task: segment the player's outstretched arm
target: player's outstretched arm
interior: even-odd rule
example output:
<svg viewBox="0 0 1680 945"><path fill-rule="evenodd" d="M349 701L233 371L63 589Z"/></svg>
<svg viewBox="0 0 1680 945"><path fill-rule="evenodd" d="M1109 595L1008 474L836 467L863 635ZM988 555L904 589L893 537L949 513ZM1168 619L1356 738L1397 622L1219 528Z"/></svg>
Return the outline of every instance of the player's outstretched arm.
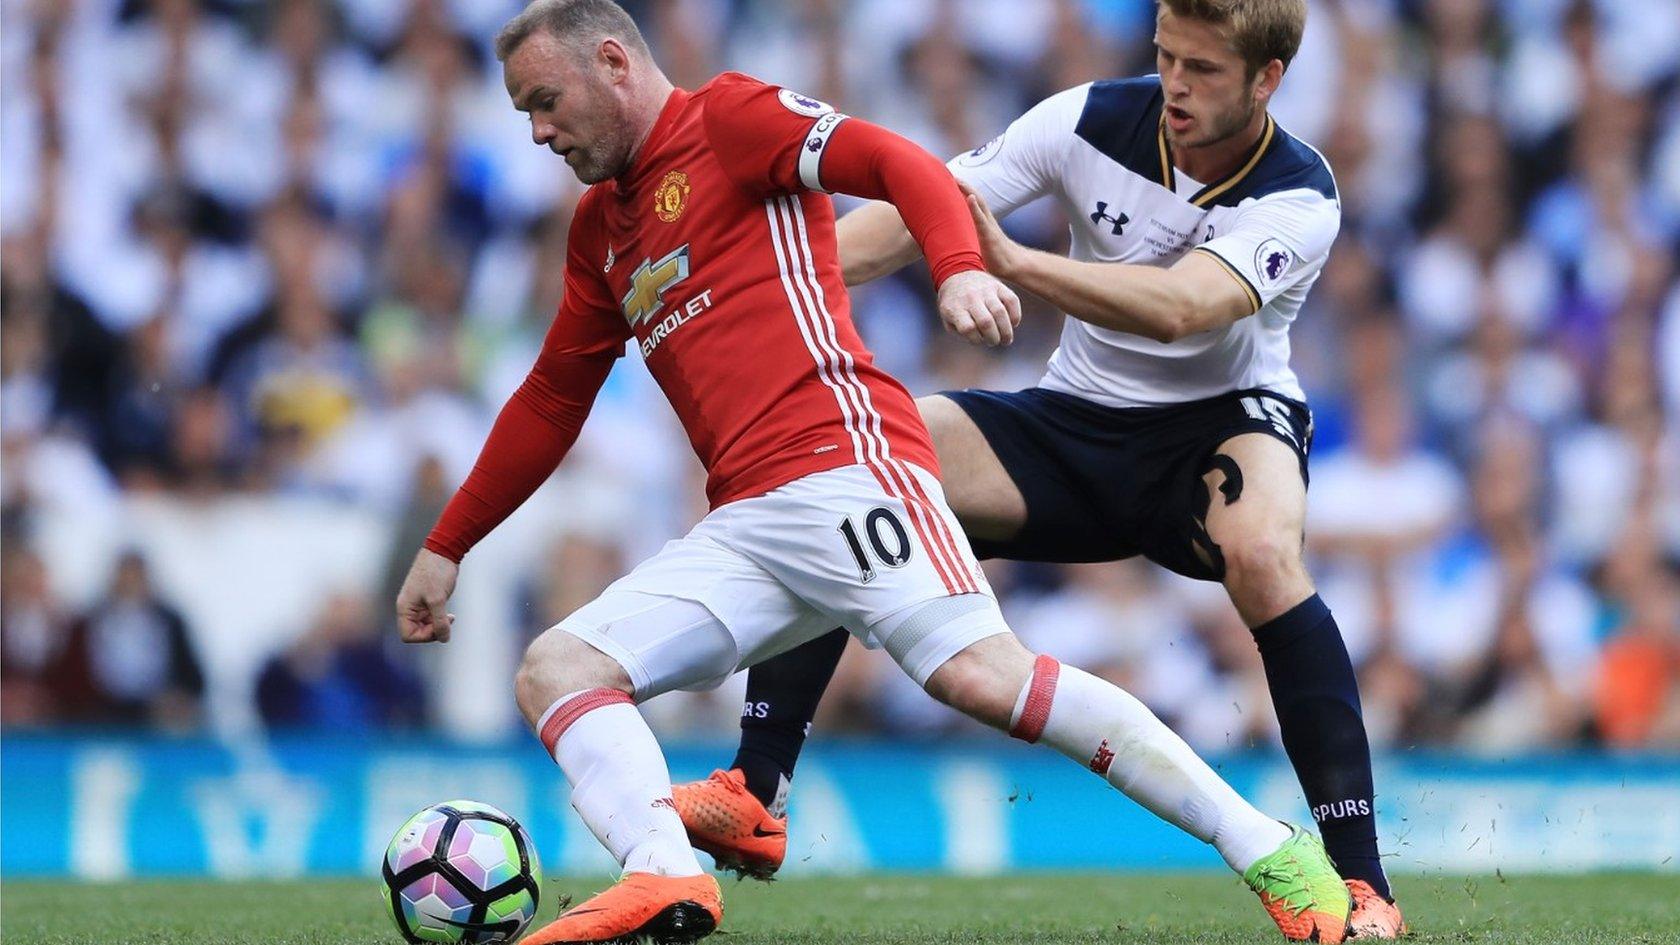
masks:
<svg viewBox="0 0 1680 945"><path fill-rule="evenodd" d="M587 203L580 203L571 225L561 304L531 371L499 413L469 475L449 501L413 563L396 602L399 631L404 642L443 642L449 638L453 617L444 611L454 587L459 563L469 550L524 502L551 475L575 441L599 391L629 336L629 329L604 290L597 275L601 265L590 253L606 254L597 246Z"/></svg>
<svg viewBox="0 0 1680 945"><path fill-rule="evenodd" d="M891 274L920 257L921 251L895 207L884 201L873 201L841 217L836 224L837 247L845 284L849 286L860 285Z"/></svg>
<svg viewBox="0 0 1680 945"><path fill-rule="evenodd" d="M1171 268L1119 263L1082 262L1022 246L1008 237L980 195L963 186L989 270L1004 279L1048 301L1072 317L1103 328L1135 334L1166 343L1194 334L1223 327L1254 313L1259 307L1241 282L1209 254L1190 252Z"/></svg>
<svg viewBox="0 0 1680 945"><path fill-rule="evenodd" d="M842 122L835 130L819 167L824 189L887 202L927 260L939 295L939 313L947 329L973 342L991 345L1009 344L1020 319L1019 300L1011 290L985 271L975 232L955 178L941 161L909 140L876 125L853 118ZM887 232L886 221L877 217L858 224ZM883 264L891 262L891 255L883 256ZM888 254L895 252L889 241Z"/></svg>

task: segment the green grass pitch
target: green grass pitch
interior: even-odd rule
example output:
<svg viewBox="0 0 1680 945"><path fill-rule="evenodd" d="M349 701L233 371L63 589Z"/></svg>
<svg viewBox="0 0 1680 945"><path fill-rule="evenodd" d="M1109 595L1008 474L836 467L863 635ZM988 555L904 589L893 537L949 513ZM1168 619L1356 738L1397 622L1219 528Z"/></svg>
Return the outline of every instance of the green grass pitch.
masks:
<svg viewBox="0 0 1680 945"><path fill-rule="evenodd" d="M979 943L1051 945L1055 943L1280 943L1252 896L1232 877L1208 874L1164 875L1032 874L993 878L880 875L840 879L791 879L768 885L725 880L726 919L717 945L886 945L890 943ZM0 935L6 945L196 945L200 943L287 943L293 945L388 945L401 942L382 911L375 880L280 883L153 882L98 885L7 880L0 888ZM1400 877L1402 903L1415 930L1409 941L1420 943L1613 943L1627 945L1680 942L1680 876L1646 874L1597 874L1585 876ZM598 878L548 882L539 921L553 917L558 895L588 896L605 882Z"/></svg>

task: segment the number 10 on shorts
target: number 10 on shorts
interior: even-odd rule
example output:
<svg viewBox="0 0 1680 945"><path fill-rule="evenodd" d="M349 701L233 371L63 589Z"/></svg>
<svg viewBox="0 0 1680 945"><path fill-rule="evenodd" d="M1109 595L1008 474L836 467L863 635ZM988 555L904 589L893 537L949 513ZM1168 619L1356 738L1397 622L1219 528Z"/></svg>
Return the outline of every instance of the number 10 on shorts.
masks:
<svg viewBox="0 0 1680 945"><path fill-rule="evenodd" d="M912 547L907 531L893 510L885 507L876 507L865 516L862 532L875 559L888 568L900 568L907 564L912 556ZM837 528L844 538L859 570L862 583L868 583L876 577L876 571L853 519L848 515Z"/></svg>

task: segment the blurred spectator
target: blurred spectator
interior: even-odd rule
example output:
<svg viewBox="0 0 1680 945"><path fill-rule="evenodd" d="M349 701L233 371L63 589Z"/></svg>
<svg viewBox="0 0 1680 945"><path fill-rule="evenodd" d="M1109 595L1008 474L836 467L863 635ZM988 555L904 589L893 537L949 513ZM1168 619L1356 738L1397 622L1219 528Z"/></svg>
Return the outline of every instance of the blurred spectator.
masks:
<svg viewBox="0 0 1680 945"><path fill-rule="evenodd" d="M353 732L386 727L416 726L424 717L424 690L419 676L387 651L393 644L369 616L366 602L354 593L337 593L328 598L304 634L284 652L273 657L259 673L255 696L264 722L272 728L311 727L343 732Z"/></svg>
<svg viewBox="0 0 1680 945"><path fill-rule="evenodd" d="M277 306L275 333L252 346L230 366L225 382L243 435L268 448L284 442L281 466L293 466L312 448L341 428L368 394L368 383L361 350L340 334L333 315L308 281L287 285Z"/></svg>
<svg viewBox="0 0 1680 945"><path fill-rule="evenodd" d="M1463 501L1461 481L1447 460L1418 445L1404 390L1372 385L1357 395L1352 446L1315 462L1309 496L1309 544L1320 561L1320 592L1336 603L1338 620L1356 665L1362 666L1366 684L1362 699L1367 728L1373 744L1398 741L1422 693L1423 681L1415 666L1419 654L1406 652L1404 625L1435 620L1431 578L1433 548L1455 527Z"/></svg>
<svg viewBox="0 0 1680 945"><path fill-rule="evenodd" d="M1402 615L1425 603L1419 599L1429 551L1456 525L1462 501L1460 480L1448 461L1419 445L1404 391L1377 387L1358 396L1350 448L1325 456L1314 465L1310 498L1309 541L1323 562L1325 593L1337 601L1339 620L1356 662L1395 646Z"/></svg>
<svg viewBox="0 0 1680 945"><path fill-rule="evenodd" d="M441 514L450 495L450 489L441 463L433 456L422 460L414 470L412 488L408 499L395 517L395 529L379 585L378 600L394 602L416 553Z"/></svg>
<svg viewBox="0 0 1680 945"><path fill-rule="evenodd" d="M188 729L199 725L205 678L182 615L157 594L144 557L130 550L120 557L104 600L72 626L57 675L64 716L71 720L111 725L149 724L167 729Z"/></svg>
<svg viewBox="0 0 1680 945"><path fill-rule="evenodd" d="M1595 712L1599 733L1609 745L1630 749L1657 744L1680 746L1680 598L1674 577L1653 569L1634 591L1634 597L1626 602L1619 626L1614 628L1600 658L1596 683Z"/></svg>
<svg viewBox="0 0 1680 945"><path fill-rule="evenodd" d="M540 629L543 622L558 622L598 596L608 585L626 572L631 563L626 561L624 549L608 536L591 534L583 531L574 531L564 536L555 543L549 555L545 593L538 603L542 617L534 629Z"/></svg>
<svg viewBox="0 0 1680 945"><path fill-rule="evenodd" d="M246 482L248 474L255 473L242 465L235 439L233 418L222 393L214 388L200 388L186 394L175 416L171 434L167 487L184 496L202 499L213 498Z"/></svg>
<svg viewBox="0 0 1680 945"><path fill-rule="evenodd" d="M1496 422L1482 430L1472 489L1475 528L1459 536L1443 567L1457 570L1453 584L1436 594L1435 621L1409 626L1408 650L1434 658L1446 694L1427 708L1461 745L1486 750L1515 750L1573 741L1581 732L1588 679L1593 609L1589 592L1580 581L1549 558L1536 521L1542 490L1537 440L1528 428Z"/></svg>
<svg viewBox="0 0 1680 945"><path fill-rule="evenodd" d="M0 718L8 725L38 725L62 720L62 692L58 686L57 672L70 641L69 618L56 603L47 584L47 571L40 557L8 538L7 545L0 553Z"/></svg>

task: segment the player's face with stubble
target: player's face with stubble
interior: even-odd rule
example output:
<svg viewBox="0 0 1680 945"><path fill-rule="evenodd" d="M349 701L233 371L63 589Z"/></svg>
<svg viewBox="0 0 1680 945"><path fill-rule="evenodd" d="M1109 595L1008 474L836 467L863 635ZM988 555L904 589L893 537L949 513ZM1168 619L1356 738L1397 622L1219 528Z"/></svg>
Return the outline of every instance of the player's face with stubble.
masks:
<svg viewBox="0 0 1680 945"><path fill-rule="evenodd" d="M1236 135L1250 124L1261 107L1255 93L1259 75L1250 77L1244 62L1214 25L1180 17L1163 7L1158 15L1156 35L1157 61L1166 101L1164 113L1168 140L1177 148L1206 147Z"/></svg>
<svg viewBox="0 0 1680 945"><path fill-rule="evenodd" d="M627 108L614 93L605 63L599 57L566 44L551 35L537 32L520 44L504 63L504 81L516 108L529 114L533 141L561 156L583 184L594 184L619 175L627 168L634 142Z"/></svg>

